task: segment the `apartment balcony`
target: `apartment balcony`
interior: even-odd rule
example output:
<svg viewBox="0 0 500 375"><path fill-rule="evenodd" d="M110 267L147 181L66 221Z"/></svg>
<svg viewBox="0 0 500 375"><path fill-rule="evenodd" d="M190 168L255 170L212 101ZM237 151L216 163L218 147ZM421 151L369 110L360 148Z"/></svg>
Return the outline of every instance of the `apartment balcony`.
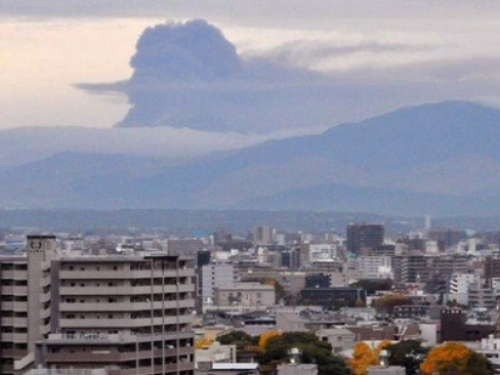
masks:
<svg viewBox="0 0 500 375"><path fill-rule="evenodd" d="M60 271L60 280L122 280L145 279L150 279L151 276L160 278L161 277L170 277L174 278L181 277L189 277L194 276L194 269L190 268L184 268L186 269L172 270L108 270L104 269L99 271L95 270L83 270L85 271L75 270L71 271L65 270Z"/></svg>
<svg viewBox="0 0 500 375"><path fill-rule="evenodd" d="M125 352L120 352L115 348L106 347L101 350L80 351L52 353L48 352L44 355L45 360L51 365L56 364L72 363L99 364L105 365L106 363L115 364L122 362L153 358L171 357L181 355L193 354L193 347L166 349L164 350L160 349ZM82 342L82 346L87 343Z"/></svg>
<svg viewBox="0 0 500 375"><path fill-rule="evenodd" d="M137 334L137 335L129 333L109 334L50 334L45 342L48 346L53 345L104 345L106 346L122 344L131 344L147 342L188 339L194 339L194 332L190 330L183 331L179 331L151 334ZM191 352L192 347L186 347L187 352Z"/></svg>
<svg viewBox="0 0 500 375"><path fill-rule="evenodd" d="M25 312L27 312L28 308L28 304L27 302L7 301L2 301L0 304L1 311Z"/></svg>
<svg viewBox="0 0 500 375"><path fill-rule="evenodd" d="M4 270L1 274L1 280L28 280L28 274L27 270Z"/></svg>
<svg viewBox="0 0 500 375"><path fill-rule="evenodd" d="M168 301L140 302L117 302L113 303L105 302L82 302L68 303L64 302L60 304L60 311L63 312L128 312L145 311L176 308L194 308L195 301L189 298L188 300Z"/></svg>
<svg viewBox="0 0 500 375"><path fill-rule="evenodd" d="M132 271L116 270L108 270L104 269L99 271L95 270L87 270L81 271L77 270L71 271L68 270L60 271L60 279L63 280L126 280L142 278L151 279L151 270L136 270Z"/></svg>
<svg viewBox="0 0 500 375"><path fill-rule="evenodd" d="M60 287L60 294L62 297L67 296L94 296L107 295L111 296L130 295L143 295L169 293L194 292L194 284L183 284L181 285L169 285L139 286L105 286L73 286L75 287L68 286Z"/></svg>
<svg viewBox="0 0 500 375"><path fill-rule="evenodd" d="M2 333L1 338L2 338L2 342L27 342L28 338L28 334L26 333Z"/></svg>
<svg viewBox="0 0 500 375"><path fill-rule="evenodd" d="M193 317L191 316L186 315L184 316L171 316L148 318L113 318L109 319L104 317L102 318L68 319L60 319L60 327L66 329L75 328L79 328L83 329L88 328L100 328L104 329L119 328L133 328L148 327L157 325L172 324L183 324L192 323Z"/></svg>
<svg viewBox="0 0 500 375"><path fill-rule="evenodd" d="M26 286L1 286L1 293L3 296L8 295L14 295L27 296L28 292L28 287Z"/></svg>
<svg viewBox="0 0 500 375"><path fill-rule="evenodd" d="M45 319L50 317L51 315L50 307L45 309L41 309L39 312L39 318L41 319Z"/></svg>
<svg viewBox="0 0 500 375"><path fill-rule="evenodd" d="M40 295L40 303L44 303L50 301L51 297L50 293L43 293L41 294Z"/></svg>
<svg viewBox="0 0 500 375"><path fill-rule="evenodd" d="M1 326L3 327L7 326L8 327L27 327L28 325L28 321L27 317L2 317L0 321Z"/></svg>
<svg viewBox="0 0 500 375"><path fill-rule="evenodd" d="M27 350L13 349L2 349L2 357L3 359L12 358L16 360L19 359L23 358L28 354Z"/></svg>

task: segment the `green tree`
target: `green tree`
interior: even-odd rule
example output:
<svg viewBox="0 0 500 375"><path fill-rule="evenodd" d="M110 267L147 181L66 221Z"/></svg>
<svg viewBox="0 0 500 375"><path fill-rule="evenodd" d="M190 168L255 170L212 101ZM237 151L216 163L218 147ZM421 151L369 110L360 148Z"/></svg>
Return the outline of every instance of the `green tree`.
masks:
<svg viewBox="0 0 500 375"><path fill-rule="evenodd" d="M288 362L289 358L288 352L291 348L296 347L302 351L301 358L301 363L315 363L318 367L318 375L327 375L331 374L340 375L350 375L352 374L345 362L344 358L332 354L332 348L330 344L321 341L317 336L312 333L294 332L286 332L279 336L270 337L265 346L265 351L260 358L260 363L264 368L269 369L268 365L272 365L271 370L276 368L276 365Z"/></svg>
<svg viewBox="0 0 500 375"><path fill-rule="evenodd" d="M405 340L388 346L387 349L390 353L389 362L390 365L401 366L406 367L406 375L416 375L419 371L420 363L424 360L429 350L429 349L423 347L420 341L416 340Z"/></svg>
<svg viewBox="0 0 500 375"><path fill-rule="evenodd" d="M495 372L492 363L483 355L471 350L467 362L466 370L468 375L491 375L495 374Z"/></svg>
<svg viewBox="0 0 500 375"><path fill-rule="evenodd" d="M217 337L217 341L224 345L229 345L234 344L238 346L253 345L257 343L254 338L243 331L236 330L226 334Z"/></svg>

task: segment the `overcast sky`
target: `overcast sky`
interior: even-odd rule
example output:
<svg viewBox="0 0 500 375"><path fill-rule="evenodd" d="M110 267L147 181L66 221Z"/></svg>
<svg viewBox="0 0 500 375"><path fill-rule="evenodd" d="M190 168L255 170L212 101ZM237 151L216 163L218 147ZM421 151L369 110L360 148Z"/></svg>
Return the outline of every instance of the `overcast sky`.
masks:
<svg viewBox="0 0 500 375"><path fill-rule="evenodd" d="M272 0L210 0L148 1L126 0L0 0L0 129L33 126L65 125L108 128L123 118L129 108L125 95L91 95L72 86L78 83L99 83L128 79L132 73L129 63L138 38L146 27L167 21L202 18L217 26L236 47L243 57L265 55L284 64L323 71L350 84L369 84L413 85L424 81L428 87L446 87L440 97L459 98L497 103L499 95L500 65L500 1L443 0L439 1L374 0ZM360 107L360 116L372 114ZM419 95L417 102L425 101L425 95ZM435 98L429 94L429 102Z"/></svg>

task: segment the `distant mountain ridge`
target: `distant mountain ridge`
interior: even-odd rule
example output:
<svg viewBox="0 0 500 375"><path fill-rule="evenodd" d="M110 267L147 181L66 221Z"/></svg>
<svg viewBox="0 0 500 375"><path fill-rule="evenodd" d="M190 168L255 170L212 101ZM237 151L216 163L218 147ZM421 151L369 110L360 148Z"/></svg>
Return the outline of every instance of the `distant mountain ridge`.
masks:
<svg viewBox="0 0 500 375"><path fill-rule="evenodd" d="M500 213L500 110L466 102L454 101L405 108L356 123L338 125L321 134L270 141L240 150L175 165L167 165L158 160L121 155L64 154L16 167L0 170L0 207L41 207L117 209L130 208L250 209L301 210L307 209L413 215L427 213L439 215L491 215Z"/></svg>

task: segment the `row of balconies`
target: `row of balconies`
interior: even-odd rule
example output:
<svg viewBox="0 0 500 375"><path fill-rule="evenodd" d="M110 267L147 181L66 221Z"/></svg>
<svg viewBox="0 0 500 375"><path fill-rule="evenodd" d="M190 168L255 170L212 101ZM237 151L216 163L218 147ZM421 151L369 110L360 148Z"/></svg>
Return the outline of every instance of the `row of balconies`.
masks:
<svg viewBox="0 0 500 375"><path fill-rule="evenodd" d="M23 342L27 342L28 338L28 333L18 333L6 332L2 332L1 335L2 342L17 342L21 343Z"/></svg>
<svg viewBox="0 0 500 375"><path fill-rule="evenodd" d="M89 333L77 334L50 334L48 339L46 342L50 345L54 344L55 345L69 342L72 344L81 343L90 344L133 344L145 342L162 341L181 339L193 339L194 335L193 331L189 330L177 331L152 334L137 334L123 332L116 334L93 334Z"/></svg>
<svg viewBox="0 0 500 375"><path fill-rule="evenodd" d="M154 369L150 367L152 366L135 368L125 369L108 369L108 375L141 375L164 374L170 373L177 374L181 371L185 371L194 370L194 365L191 361L187 363L167 364L164 366L154 366Z"/></svg>
<svg viewBox="0 0 500 375"><path fill-rule="evenodd" d="M60 311L63 312L127 312L157 309L172 308L194 308L195 303L193 299L188 299L184 300L165 301L141 302L118 302L114 303L104 302L85 302L65 303L67 302L60 303Z"/></svg>
<svg viewBox="0 0 500 375"><path fill-rule="evenodd" d="M171 316L147 318L135 318L137 319L127 318L123 319L117 318L112 318L110 319L106 317L101 318L69 319L60 319L60 325L62 329L78 328L82 329L89 328L87 329L96 328L108 329L117 328L128 328L147 327L152 325L177 324L191 324L194 318L190 315L184 315L182 316Z"/></svg>
<svg viewBox="0 0 500 375"><path fill-rule="evenodd" d="M28 351L27 350L19 349L2 349L1 351L2 359L10 358L19 359L23 358L24 357L28 354Z"/></svg>
<svg viewBox="0 0 500 375"><path fill-rule="evenodd" d="M190 292L194 292L194 284L180 284L182 285L136 286L119 286L111 287L107 286L105 287L90 286L86 287L78 286L73 287L69 286L60 287L60 295L63 296L97 295L146 295L150 294Z"/></svg>
<svg viewBox="0 0 500 375"><path fill-rule="evenodd" d="M44 356L45 360L50 363L87 363L90 361L93 363L109 363L118 364L119 362L130 361L145 359L150 359L152 356L156 358L163 357L169 357L194 353L193 347L184 347L164 350L160 349L149 350L126 352L119 352L114 348L107 347L100 350L95 349L86 351L82 351L80 347L75 346L74 352L67 352L53 353L47 352Z"/></svg>
<svg viewBox="0 0 500 375"><path fill-rule="evenodd" d="M26 317L6 317L2 316L0 320L0 323L2 327L27 327L28 323L28 318Z"/></svg>
<svg viewBox="0 0 500 375"><path fill-rule="evenodd" d="M1 301L0 305L1 311L26 312L28 309L28 303L23 301Z"/></svg>
<svg viewBox="0 0 500 375"><path fill-rule="evenodd" d="M171 270L128 270L124 271L102 270L86 270L82 271L78 270L66 270L58 272L60 280L69 280L67 279L76 280L130 280L144 278L150 279L153 275L153 278L164 278L169 277L173 278L184 277L194 277L194 269L190 268L185 269Z"/></svg>
<svg viewBox="0 0 500 375"><path fill-rule="evenodd" d="M1 275L1 280L28 280L28 274L27 270L2 270Z"/></svg>

